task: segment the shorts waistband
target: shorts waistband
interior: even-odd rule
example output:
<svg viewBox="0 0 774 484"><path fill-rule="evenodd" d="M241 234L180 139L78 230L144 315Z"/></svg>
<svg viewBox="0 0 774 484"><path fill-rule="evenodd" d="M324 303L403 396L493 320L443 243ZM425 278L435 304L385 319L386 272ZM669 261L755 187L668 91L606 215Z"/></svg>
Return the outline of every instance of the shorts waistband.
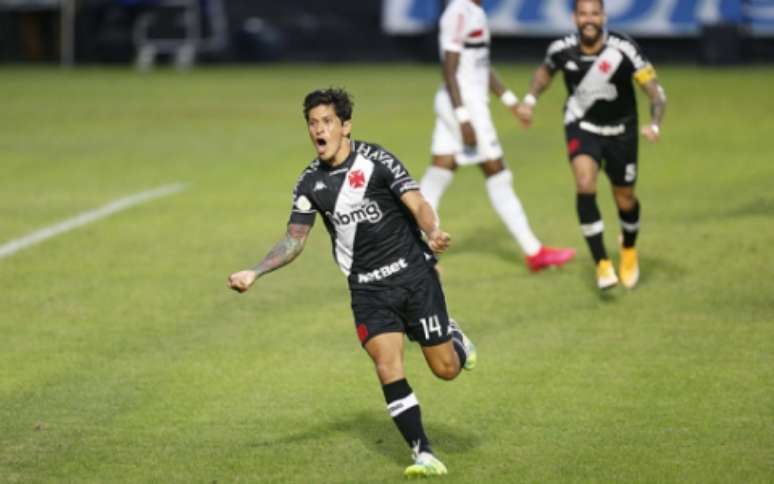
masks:
<svg viewBox="0 0 774 484"><path fill-rule="evenodd" d="M603 136L615 136L623 134L626 130L625 124L621 124L610 126L601 126L585 121L581 121L579 125L580 129L595 134Z"/></svg>

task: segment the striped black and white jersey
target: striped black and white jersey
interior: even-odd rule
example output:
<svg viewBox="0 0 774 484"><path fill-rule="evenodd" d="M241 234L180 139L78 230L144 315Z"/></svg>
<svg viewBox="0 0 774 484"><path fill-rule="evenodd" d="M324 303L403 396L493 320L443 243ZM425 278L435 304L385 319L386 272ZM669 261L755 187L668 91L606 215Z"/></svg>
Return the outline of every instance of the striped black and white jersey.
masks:
<svg viewBox="0 0 774 484"><path fill-rule="evenodd" d="M561 69L569 96L565 105L565 124L581 122L581 128L587 126L590 131L596 130L601 134L621 134L620 130L637 124L637 107L632 78L642 85L655 77L655 71L638 46L630 37L616 32L606 32L604 45L596 55L586 55L580 51L578 34L572 34L557 40L550 44L544 62L553 73Z"/></svg>
<svg viewBox="0 0 774 484"><path fill-rule="evenodd" d="M351 155L342 164L332 167L316 158L302 173L293 192L293 205L289 223L313 225L317 213L321 214L331 238L334 259L347 278L351 288L376 288L402 283L421 273L426 275L428 267L437 262L431 250L422 238L421 232L412 214L400 200L402 194L420 188L399 159L378 145L353 140Z"/></svg>

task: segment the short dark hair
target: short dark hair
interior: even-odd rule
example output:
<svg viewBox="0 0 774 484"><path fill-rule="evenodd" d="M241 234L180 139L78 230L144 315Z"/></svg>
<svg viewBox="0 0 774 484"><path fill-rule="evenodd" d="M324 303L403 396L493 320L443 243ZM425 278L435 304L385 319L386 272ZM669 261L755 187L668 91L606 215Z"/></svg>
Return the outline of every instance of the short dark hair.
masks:
<svg viewBox="0 0 774 484"><path fill-rule="evenodd" d="M579 1L583 1L585 0L574 0L574 5L573 3L574 11L577 11L577 6L579 2ZM604 0L595 0L599 3L603 10L604 10Z"/></svg>
<svg viewBox="0 0 774 484"><path fill-rule="evenodd" d="M336 88L329 88L322 90L316 90L310 93L305 97L303 105L305 118L308 122L309 111L314 108L320 105L333 105L338 118L343 122L351 120L353 107L353 103L349 94L344 89Z"/></svg>

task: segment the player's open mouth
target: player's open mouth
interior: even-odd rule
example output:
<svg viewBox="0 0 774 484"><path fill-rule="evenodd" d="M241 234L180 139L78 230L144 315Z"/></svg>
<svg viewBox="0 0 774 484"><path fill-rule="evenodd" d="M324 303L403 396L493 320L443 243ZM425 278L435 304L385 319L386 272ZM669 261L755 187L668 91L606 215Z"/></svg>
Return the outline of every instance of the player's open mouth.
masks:
<svg viewBox="0 0 774 484"><path fill-rule="evenodd" d="M327 140L322 138L315 138L315 140L314 140L318 155L321 156L326 152L327 146Z"/></svg>

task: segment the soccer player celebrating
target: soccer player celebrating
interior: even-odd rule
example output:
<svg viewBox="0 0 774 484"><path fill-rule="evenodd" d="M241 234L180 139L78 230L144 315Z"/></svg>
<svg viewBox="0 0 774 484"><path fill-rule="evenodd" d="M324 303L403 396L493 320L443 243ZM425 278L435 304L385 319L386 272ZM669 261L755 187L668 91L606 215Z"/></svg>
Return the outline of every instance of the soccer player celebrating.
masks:
<svg viewBox="0 0 774 484"><path fill-rule="evenodd" d="M439 38L444 83L435 96L436 121L432 139L432 162L421 181L421 192L436 211L442 196L452 180L457 166L478 164L486 178L486 188L492 205L525 254L528 267L534 272L550 266L560 266L574 257L575 249L559 249L543 246L531 229L521 203L512 187L512 175L503 162L503 152L490 114L488 97L490 90L516 115L518 101L513 92L507 89L490 66L489 53L490 33L485 12L480 5L482 0L452 0L441 17Z"/></svg>
<svg viewBox="0 0 774 484"><path fill-rule="evenodd" d="M334 259L347 278L357 334L363 347L373 361L387 404L387 410L413 452L415 463L404 470L407 477L447 474L447 468L433 453L423 427L419 403L405 376L403 364L404 334L421 345L426 362L435 375L445 380L453 380L463 369L472 369L476 362L476 348L448 315L444 294L435 267L436 255L449 248L450 236L440 228L435 212L420 194L418 185L396 157L376 144L350 140L352 107L349 95L344 90L328 89L308 94L303 103L309 136L318 156L303 172L293 192L293 206L285 235L256 267L231 274L228 286L243 293L260 277L291 262L301 253L317 212L321 214L332 243Z"/></svg>
<svg viewBox="0 0 774 484"><path fill-rule="evenodd" d="M611 288L619 282L603 241L603 223L596 199L597 172L603 167L611 183L622 229L619 274L625 288L635 288L639 278L639 262L635 245L640 225L640 205L634 189L637 178L638 141L636 100L632 82L632 77L650 98L651 122L640 130L647 141L656 142L660 136L660 126L665 112L666 96L656 77L655 71L634 41L627 36L606 30L606 17L602 0L576 0L573 17L579 32L554 41L549 47L544 61L534 74L529 92L516 110L525 127L530 125L538 96L548 87L555 72L562 69L569 96L565 104L564 121L568 153L576 182L577 210L581 229L596 264L597 285L601 289Z"/></svg>

